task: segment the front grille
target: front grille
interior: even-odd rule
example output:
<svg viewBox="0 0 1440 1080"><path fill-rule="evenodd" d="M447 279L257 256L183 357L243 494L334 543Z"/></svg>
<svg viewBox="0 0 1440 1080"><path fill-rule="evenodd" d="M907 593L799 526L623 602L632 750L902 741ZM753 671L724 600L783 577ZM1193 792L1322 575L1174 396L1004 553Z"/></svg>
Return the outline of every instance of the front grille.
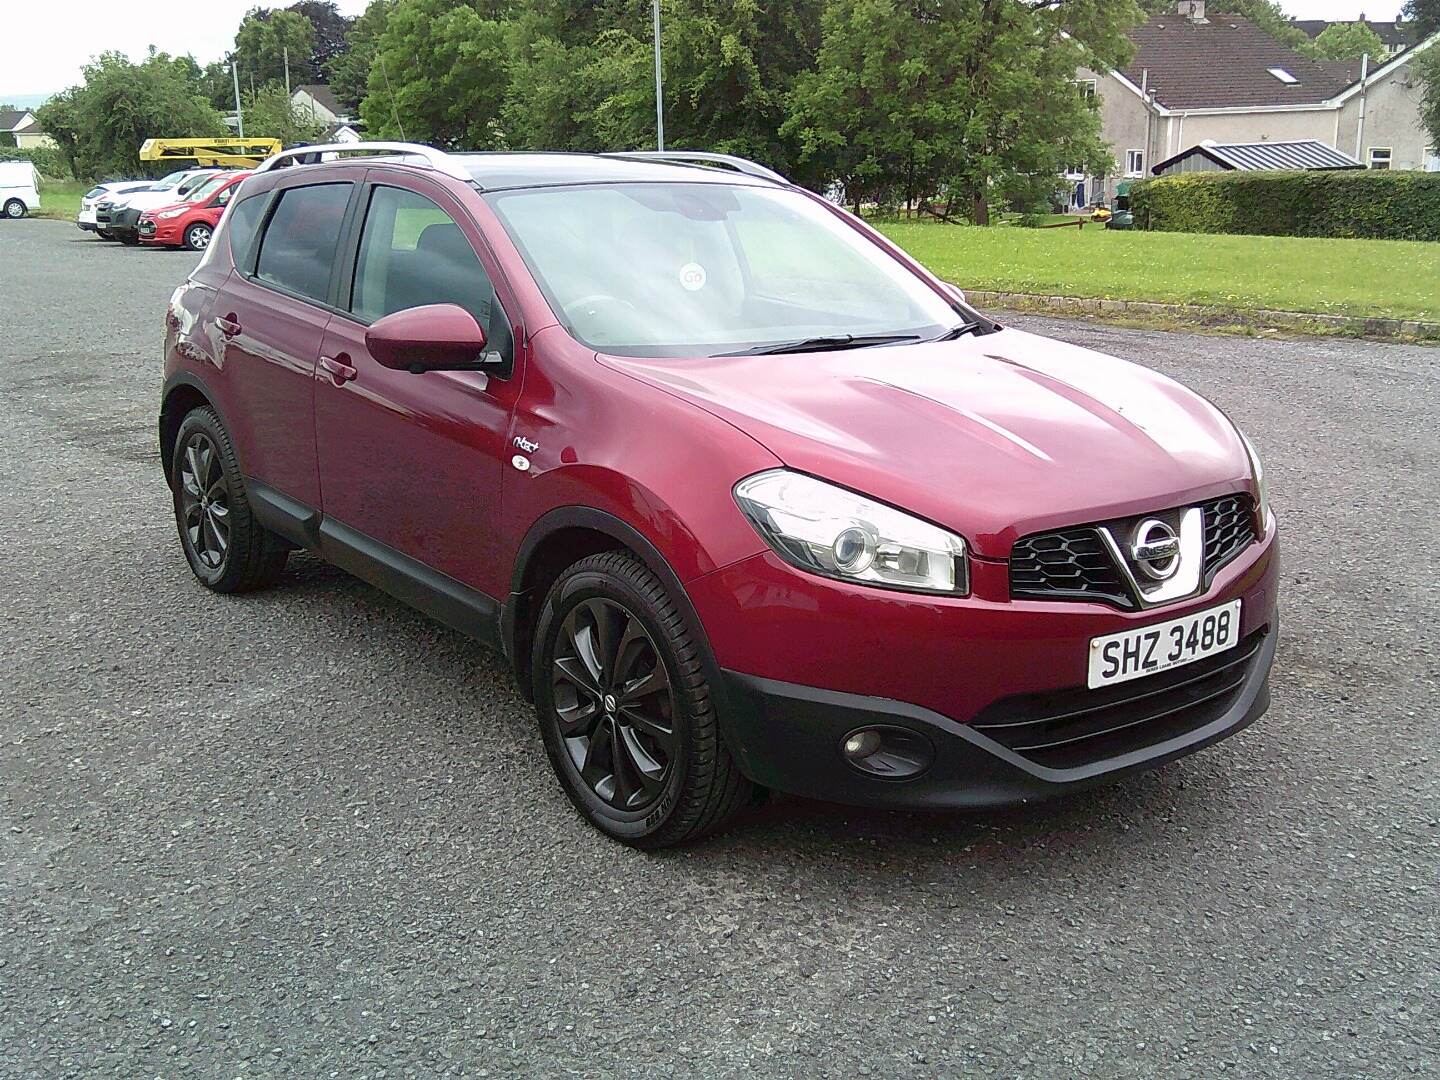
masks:
<svg viewBox="0 0 1440 1080"><path fill-rule="evenodd" d="M1125 607L1134 606L1129 591L1096 529L1092 527L1073 529L1023 538L1014 545L1010 560L1010 584L1012 596L1051 599L1103 600Z"/></svg>
<svg viewBox="0 0 1440 1080"><path fill-rule="evenodd" d="M1125 609L1135 609L1136 601L1128 579L1099 535L1100 523L1025 537L1015 543L1010 558L1010 593L1014 598L1103 601ZM1204 539L1201 587L1208 587L1214 573L1256 540L1253 501L1248 494L1236 493L1201 503ZM1133 529L1142 517L1104 523L1123 550ZM1181 510L1157 512L1178 520Z"/></svg>
<svg viewBox="0 0 1440 1080"><path fill-rule="evenodd" d="M1206 502L1202 507L1205 534L1204 577L1207 582L1216 571L1256 539L1253 503L1248 494L1235 494Z"/></svg>
<svg viewBox="0 0 1440 1080"><path fill-rule="evenodd" d="M1078 689L1004 699L985 709L972 723L972 728L1040 766L1059 769L1075 768L1157 744L1195 730L1223 716L1235 703L1254 668L1267 631L1263 628L1252 633L1233 649L1176 669L1100 690Z"/></svg>

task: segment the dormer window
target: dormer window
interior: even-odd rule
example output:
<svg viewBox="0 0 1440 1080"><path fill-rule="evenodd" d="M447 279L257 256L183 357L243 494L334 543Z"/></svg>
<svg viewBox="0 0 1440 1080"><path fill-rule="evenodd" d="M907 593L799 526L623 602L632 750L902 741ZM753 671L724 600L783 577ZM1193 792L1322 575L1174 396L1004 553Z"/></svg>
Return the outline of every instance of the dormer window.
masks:
<svg viewBox="0 0 1440 1080"><path fill-rule="evenodd" d="M1287 85L1297 85L1299 80L1289 72L1283 68L1277 67L1273 67L1268 70L1271 75L1281 82Z"/></svg>

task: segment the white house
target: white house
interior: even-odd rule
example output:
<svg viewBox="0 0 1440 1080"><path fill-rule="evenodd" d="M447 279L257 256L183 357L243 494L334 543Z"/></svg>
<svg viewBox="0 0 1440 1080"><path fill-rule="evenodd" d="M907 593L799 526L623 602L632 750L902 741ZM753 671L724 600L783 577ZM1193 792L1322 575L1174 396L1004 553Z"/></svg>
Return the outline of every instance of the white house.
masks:
<svg viewBox="0 0 1440 1080"><path fill-rule="evenodd" d="M1116 150L1115 167L1104 177L1074 172L1066 175L1072 187L1071 205L1112 198L1118 181L1150 175L1153 166L1202 143L1251 144L1315 140L1376 169L1440 169L1440 159L1419 118L1421 91L1410 61L1440 43L1438 33L1378 63L1318 61L1301 56L1243 17L1223 13L1207 18L1205 0L1180 0L1176 14L1153 17L1132 32L1137 54L1126 68L1106 74L1082 71L1078 77L1100 100L1103 138Z"/></svg>
<svg viewBox="0 0 1440 1080"><path fill-rule="evenodd" d="M56 144L40 127L33 112L29 110L0 110L0 139L7 135L13 138L15 146L20 149L54 148Z"/></svg>

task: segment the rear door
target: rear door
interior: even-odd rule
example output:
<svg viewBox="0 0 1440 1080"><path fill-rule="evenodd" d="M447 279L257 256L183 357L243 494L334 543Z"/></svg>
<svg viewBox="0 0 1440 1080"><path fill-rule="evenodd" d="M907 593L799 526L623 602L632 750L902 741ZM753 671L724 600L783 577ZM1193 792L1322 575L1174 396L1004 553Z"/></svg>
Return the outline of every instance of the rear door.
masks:
<svg viewBox="0 0 1440 1080"><path fill-rule="evenodd" d="M361 198L355 254L337 313L326 329L316 393L316 430L326 529L342 526L352 544L368 538L480 591L493 590L502 464L509 461L506 439L520 380L519 373L433 372L417 374L383 368L367 352L364 333L371 322L396 311L429 304L454 303L472 312L485 330L491 347L514 364L514 332L504 309L519 310L496 291L497 266L468 214L443 187L425 178L376 169Z"/></svg>
<svg viewBox="0 0 1440 1080"><path fill-rule="evenodd" d="M243 234L252 215L261 219L247 251L233 253L237 268L225 282L209 311L223 348L222 375L226 387L227 417L241 464L248 476L316 509L320 502L313 409L316 366L325 329L332 316L336 258L341 234L356 186L357 170L325 170L323 179L305 183L300 176L267 194L252 197L237 206L231 233Z"/></svg>

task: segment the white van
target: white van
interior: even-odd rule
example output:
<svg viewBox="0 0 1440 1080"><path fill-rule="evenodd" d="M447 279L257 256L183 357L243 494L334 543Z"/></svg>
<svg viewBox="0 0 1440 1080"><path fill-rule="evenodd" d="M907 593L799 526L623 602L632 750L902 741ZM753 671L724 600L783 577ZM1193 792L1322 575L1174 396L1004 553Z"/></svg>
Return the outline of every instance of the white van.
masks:
<svg viewBox="0 0 1440 1080"><path fill-rule="evenodd" d="M40 175L29 161L0 162L0 217L11 219L21 218L28 212L39 207L40 199L38 188Z"/></svg>

